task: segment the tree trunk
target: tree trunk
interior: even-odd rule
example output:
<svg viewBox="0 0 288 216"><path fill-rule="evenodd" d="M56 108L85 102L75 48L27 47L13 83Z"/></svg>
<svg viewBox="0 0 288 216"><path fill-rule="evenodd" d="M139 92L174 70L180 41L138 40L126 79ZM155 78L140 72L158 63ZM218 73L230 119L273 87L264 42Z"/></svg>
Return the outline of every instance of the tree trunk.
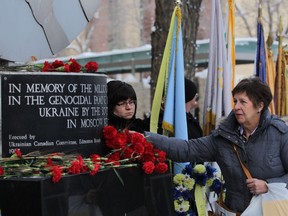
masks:
<svg viewBox="0 0 288 216"><path fill-rule="evenodd" d="M160 0L156 0L156 15L154 27L154 30L151 35L152 53L151 52L152 58L151 63L152 67L151 74L151 100L153 101L154 94L158 77L159 72L168 34L171 18L175 5L175 1ZM199 24L199 18L200 8L202 0L183 0L181 5L182 17L183 48L184 61L184 65L186 77L190 79L195 76L195 67L196 69L195 61L196 45L197 31Z"/></svg>

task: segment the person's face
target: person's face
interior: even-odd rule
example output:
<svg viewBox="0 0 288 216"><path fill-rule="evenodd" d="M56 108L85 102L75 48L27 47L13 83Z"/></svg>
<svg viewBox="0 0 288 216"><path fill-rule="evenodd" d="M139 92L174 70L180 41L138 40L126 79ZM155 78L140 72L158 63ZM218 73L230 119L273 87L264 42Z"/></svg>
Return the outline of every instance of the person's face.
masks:
<svg viewBox="0 0 288 216"><path fill-rule="evenodd" d="M253 104L253 103L248 97L245 91L242 93L238 93L234 95L234 110L235 116L239 124L246 126L259 124L258 123L260 118L260 113L263 108L263 103L256 107Z"/></svg>
<svg viewBox="0 0 288 216"><path fill-rule="evenodd" d="M187 102L186 105L186 106L188 110L185 110L189 112L191 109L199 107L199 105L198 101L199 97L198 93L196 93L193 99Z"/></svg>
<svg viewBox="0 0 288 216"><path fill-rule="evenodd" d="M113 114L117 116L126 119L131 119L134 115L135 113L136 101L131 99L129 99L125 101L120 101L114 108Z"/></svg>

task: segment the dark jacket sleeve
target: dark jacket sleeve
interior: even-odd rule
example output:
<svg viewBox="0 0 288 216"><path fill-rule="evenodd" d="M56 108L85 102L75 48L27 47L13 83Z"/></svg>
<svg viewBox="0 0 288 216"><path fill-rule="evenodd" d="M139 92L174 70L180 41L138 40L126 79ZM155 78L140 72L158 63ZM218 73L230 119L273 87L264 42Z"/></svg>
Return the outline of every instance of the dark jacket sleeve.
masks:
<svg viewBox="0 0 288 216"><path fill-rule="evenodd" d="M213 136L211 135L203 137L196 139L191 139L188 141L181 139L170 137L149 132L144 133L147 141L152 143L155 147L166 152L168 157L172 160L178 162L185 162L189 161L194 162L192 161L202 162L215 161L215 155L216 151L215 149L215 145L213 145Z"/></svg>

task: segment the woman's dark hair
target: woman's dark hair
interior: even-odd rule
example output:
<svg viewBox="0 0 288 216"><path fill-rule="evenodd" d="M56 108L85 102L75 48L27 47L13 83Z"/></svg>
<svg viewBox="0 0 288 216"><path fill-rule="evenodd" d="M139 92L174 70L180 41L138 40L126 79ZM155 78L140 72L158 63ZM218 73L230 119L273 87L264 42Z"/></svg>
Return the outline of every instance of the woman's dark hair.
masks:
<svg viewBox="0 0 288 216"><path fill-rule="evenodd" d="M108 116L111 116L113 113L114 107L121 101L125 101L129 99L137 101L137 98L136 93L134 89L130 84L117 80L112 80L114 81L110 81L107 83L107 87L108 105ZM137 107L135 107L135 115L136 113Z"/></svg>
<svg viewBox="0 0 288 216"><path fill-rule="evenodd" d="M264 103L264 107L262 110L262 112L267 109L272 100L272 94L270 89L268 85L262 81L259 77L250 77L242 80L238 83L232 91L233 98L236 93L241 93L245 92L250 100L251 100L255 108L256 107L262 102Z"/></svg>

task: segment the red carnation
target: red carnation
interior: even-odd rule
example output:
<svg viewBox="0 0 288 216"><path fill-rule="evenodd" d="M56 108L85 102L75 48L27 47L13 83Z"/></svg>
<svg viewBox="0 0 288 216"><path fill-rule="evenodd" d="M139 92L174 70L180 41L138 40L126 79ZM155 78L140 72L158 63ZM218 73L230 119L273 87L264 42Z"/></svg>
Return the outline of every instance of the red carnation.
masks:
<svg viewBox="0 0 288 216"><path fill-rule="evenodd" d="M131 137L132 135L128 129L125 129L124 132L126 134L127 138L127 143L131 143Z"/></svg>
<svg viewBox="0 0 288 216"><path fill-rule="evenodd" d="M90 171L90 175L94 176L99 170L100 168L100 164L94 164L94 166L93 170Z"/></svg>
<svg viewBox="0 0 288 216"><path fill-rule="evenodd" d="M143 145L138 143L138 144L133 145L132 149L133 147L133 151L134 149L136 153L142 155L144 153L145 149Z"/></svg>
<svg viewBox="0 0 288 216"><path fill-rule="evenodd" d="M90 159L94 162L98 162L98 161L100 158L101 157L97 154L92 154L90 157Z"/></svg>
<svg viewBox="0 0 288 216"><path fill-rule="evenodd" d="M69 71L72 72L80 72L81 70L81 65L76 62L72 62L69 67Z"/></svg>
<svg viewBox="0 0 288 216"><path fill-rule="evenodd" d="M52 181L55 183L59 182L62 176L62 169L58 166L54 166L52 170Z"/></svg>
<svg viewBox="0 0 288 216"><path fill-rule="evenodd" d="M127 141L127 137L125 133L118 133L116 137L115 138L115 142L113 146L114 149L122 148L126 145Z"/></svg>
<svg viewBox="0 0 288 216"><path fill-rule="evenodd" d="M69 71L72 72L80 72L81 70L81 66L75 59L71 58L70 57L69 63L70 61L69 67Z"/></svg>
<svg viewBox="0 0 288 216"><path fill-rule="evenodd" d="M145 162L142 167L142 168L146 174L152 174L155 168L155 166L153 162L149 161L147 162Z"/></svg>
<svg viewBox="0 0 288 216"><path fill-rule="evenodd" d="M156 160L155 156L152 152L148 151L144 153L140 159L140 161L144 162L151 161L152 161L152 162Z"/></svg>
<svg viewBox="0 0 288 216"><path fill-rule="evenodd" d="M46 62L45 60L44 65L42 69L42 72L47 72L52 70L52 68L51 64L47 61Z"/></svg>
<svg viewBox="0 0 288 216"><path fill-rule="evenodd" d="M22 154L20 150L18 149L16 149L15 152L16 156L20 158L22 157Z"/></svg>
<svg viewBox="0 0 288 216"><path fill-rule="evenodd" d="M52 159L53 158L48 157L47 160L45 167L49 167L54 165Z"/></svg>
<svg viewBox="0 0 288 216"><path fill-rule="evenodd" d="M112 154L108 156L108 160L105 161L106 165L107 164L112 162L112 165L120 165L120 161L119 163L120 157L120 152L116 152L112 153Z"/></svg>
<svg viewBox="0 0 288 216"><path fill-rule="evenodd" d="M96 72L98 69L98 63L96 62L88 62L85 66L85 67L88 73L89 72Z"/></svg>
<svg viewBox="0 0 288 216"><path fill-rule="evenodd" d="M83 168L83 163L77 159L73 160L70 167L68 168L68 172L72 174L76 174L81 173L81 172Z"/></svg>
<svg viewBox="0 0 288 216"><path fill-rule="evenodd" d="M84 163L83 157L81 155L77 155L76 159L78 160L81 165L85 164Z"/></svg>
<svg viewBox="0 0 288 216"><path fill-rule="evenodd" d="M69 64L65 64L64 67L64 71L67 72L71 72L70 69L70 65Z"/></svg>
<svg viewBox="0 0 288 216"><path fill-rule="evenodd" d="M52 64L53 65L51 65L53 69L57 69L56 68L64 66L64 63L63 62L59 60L55 60Z"/></svg>
<svg viewBox="0 0 288 216"><path fill-rule="evenodd" d="M118 133L115 127L111 126L105 126L103 129L103 133L104 137L106 140L109 139L113 139L117 134Z"/></svg>
<svg viewBox="0 0 288 216"><path fill-rule="evenodd" d="M0 176L3 175L4 175L4 169L1 165L0 167Z"/></svg>
<svg viewBox="0 0 288 216"><path fill-rule="evenodd" d="M115 161L119 161L120 159L120 152L116 152L112 153L112 154L108 156L108 160Z"/></svg>
<svg viewBox="0 0 288 216"><path fill-rule="evenodd" d="M153 147L152 143L148 142L144 142L143 144L145 148L145 151L151 151L152 152L154 147Z"/></svg>
<svg viewBox="0 0 288 216"><path fill-rule="evenodd" d="M142 134L135 132L137 133L133 133L131 136L131 143L134 144L139 144L143 145L143 144L145 141L145 139Z"/></svg>
<svg viewBox="0 0 288 216"><path fill-rule="evenodd" d="M121 157L126 158L132 158L132 155L134 151L133 152L133 148L132 150L129 146L127 149L126 147L123 153L123 156Z"/></svg>
<svg viewBox="0 0 288 216"><path fill-rule="evenodd" d="M105 143L108 148L110 148L114 149L115 147L115 140L113 139L108 139L110 140L106 139Z"/></svg>
<svg viewBox="0 0 288 216"><path fill-rule="evenodd" d="M158 158L157 158L159 162L164 162L166 159L166 152L156 149L155 148L155 152L157 153Z"/></svg>
<svg viewBox="0 0 288 216"><path fill-rule="evenodd" d="M160 162L156 164L155 169L156 172L161 174L166 172L168 169L168 165L167 164L163 162Z"/></svg>

